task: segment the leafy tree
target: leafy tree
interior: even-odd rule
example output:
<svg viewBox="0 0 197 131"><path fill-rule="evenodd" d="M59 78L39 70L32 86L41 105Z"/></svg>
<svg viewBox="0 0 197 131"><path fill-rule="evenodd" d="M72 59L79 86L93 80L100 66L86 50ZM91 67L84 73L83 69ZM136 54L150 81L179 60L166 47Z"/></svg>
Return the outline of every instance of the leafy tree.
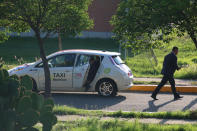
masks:
<svg viewBox="0 0 197 131"><path fill-rule="evenodd" d="M7 4L2 1L0 1L0 43L4 42L4 41L8 40L9 36L8 37L8 33L12 32L16 32L16 31L20 33L20 32L24 32L28 30L27 26L23 26L25 25L23 22L19 21L10 21L7 19L4 18L7 16L7 15L3 7L6 6L6 5Z"/></svg>
<svg viewBox="0 0 197 131"><path fill-rule="evenodd" d="M4 13L1 12L0 16L7 14L1 17L1 21L5 20L12 24L13 23L22 23L18 27L17 32L24 27L33 30L37 39L40 50L40 56L43 62L45 77L45 94L47 98L50 95L51 89L50 71L48 65L44 48L44 40L58 32L63 34L72 35L74 36L79 33L83 30L91 28L93 24L92 20L90 20L87 12L89 4L91 3L91 0L2 0L0 3L0 10L3 10Z"/></svg>
<svg viewBox="0 0 197 131"><path fill-rule="evenodd" d="M111 22L114 27L114 32L116 35L116 39L117 39L127 44L133 48L140 50L145 49L149 49L159 47L164 43L168 43L171 39L171 34L175 32L177 36L182 36L186 31L193 41L197 49L197 41L196 37L197 33L197 0L139 0L123 0L120 4L116 15L112 17L112 22Z"/></svg>

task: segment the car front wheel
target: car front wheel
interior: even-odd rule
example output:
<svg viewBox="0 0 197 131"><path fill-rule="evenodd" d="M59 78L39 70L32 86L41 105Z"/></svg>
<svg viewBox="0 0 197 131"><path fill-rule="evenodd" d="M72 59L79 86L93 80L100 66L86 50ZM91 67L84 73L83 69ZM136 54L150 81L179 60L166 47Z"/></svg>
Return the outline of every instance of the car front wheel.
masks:
<svg viewBox="0 0 197 131"><path fill-rule="evenodd" d="M102 79L104 80L99 81L97 85L98 93L99 95L106 96L115 96L117 94L117 90L116 85L112 80L106 79Z"/></svg>

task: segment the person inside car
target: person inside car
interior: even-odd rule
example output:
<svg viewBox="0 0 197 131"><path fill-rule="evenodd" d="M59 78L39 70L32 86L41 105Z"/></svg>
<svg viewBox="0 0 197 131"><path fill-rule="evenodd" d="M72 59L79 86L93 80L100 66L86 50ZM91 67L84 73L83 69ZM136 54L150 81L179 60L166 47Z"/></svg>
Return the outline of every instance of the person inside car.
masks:
<svg viewBox="0 0 197 131"><path fill-rule="evenodd" d="M91 82L93 81L100 66L100 57L98 56L94 57L96 56L91 56L89 60L89 66L87 79L84 85L85 87L85 91L88 91L90 87Z"/></svg>

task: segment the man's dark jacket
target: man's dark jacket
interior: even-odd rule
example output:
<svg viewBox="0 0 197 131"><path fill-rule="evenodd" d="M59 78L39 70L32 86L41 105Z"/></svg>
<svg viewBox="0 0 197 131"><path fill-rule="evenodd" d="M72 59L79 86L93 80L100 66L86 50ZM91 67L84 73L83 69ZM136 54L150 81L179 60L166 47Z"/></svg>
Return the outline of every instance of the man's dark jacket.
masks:
<svg viewBox="0 0 197 131"><path fill-rule="evenodd" d="M163 68L162 69L161 74L166 75L173 76L174 72L179 69L177 63L177 56L172 52L170 53L169 54L165 56L163 64Z"/></svg>
<svg viewBox="0 0 197 131"><path fill-rule="evenodd" d="M95 60L97 61L94 61L92 65L90 65L90 68L88 74L87 79L89 82L93 81L95 77L97 72L100 65L100 61L99 60Z"/></svg>

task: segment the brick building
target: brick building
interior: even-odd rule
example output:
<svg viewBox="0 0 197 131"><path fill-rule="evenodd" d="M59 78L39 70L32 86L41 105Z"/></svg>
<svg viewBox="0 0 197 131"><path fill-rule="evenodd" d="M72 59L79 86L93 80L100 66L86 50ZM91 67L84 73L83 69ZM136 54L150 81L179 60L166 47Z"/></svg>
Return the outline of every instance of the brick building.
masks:
<svg viewBox="0 0 197 131"><path fill-rule="evenodd" d="M88 11L90 16L94 21L94 28L92 30L88 31L84 31L82 36L80 37L93 37L108 38L112 36L111 30L112 32L112 27L109 22L111 19L112 15L114 15L116 11L117 7L120 2L120 0L93 0L92 4L90 6Z"/></svg>
<svg viewBox="0 0 197 131"><path fill-rule="evenodd" d="M120 1L121 0L93 0L93 1L89 8L89 12L90 18L92 18L94 21L94 25L95 23L94 29L91 31L100 32L111 32L112 30L112 28L109 22L112 16L113 15L114 15L117 8L118 4Z"/></svg>

